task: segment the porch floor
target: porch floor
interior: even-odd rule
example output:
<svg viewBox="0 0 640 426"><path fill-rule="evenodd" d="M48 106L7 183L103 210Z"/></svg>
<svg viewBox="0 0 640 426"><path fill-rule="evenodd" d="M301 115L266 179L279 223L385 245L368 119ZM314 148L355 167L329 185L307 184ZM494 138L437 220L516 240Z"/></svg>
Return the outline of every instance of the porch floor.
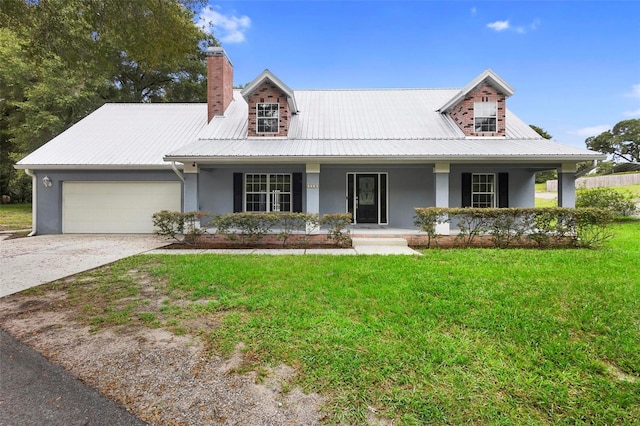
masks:
<svg viewBox="0 0 640 426"><path fill-rule="evenodd" d="M384 225L362 224L358 224L354 225L350 225L348 228L352 236L355 236L359 238L395 238L412 237L418 235L426 235L426 233L416 228L403 228L391 227ZM450 235L455 235L459 234L459 229L455 228L451 228L449 234ZM326 229L321 229L319 233L326 233Z"/></svg>

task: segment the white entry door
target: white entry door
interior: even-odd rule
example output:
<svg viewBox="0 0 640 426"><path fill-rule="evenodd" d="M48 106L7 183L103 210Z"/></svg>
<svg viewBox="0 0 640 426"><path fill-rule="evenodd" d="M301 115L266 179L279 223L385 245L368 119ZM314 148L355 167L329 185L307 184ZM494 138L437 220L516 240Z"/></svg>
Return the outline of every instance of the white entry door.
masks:
<svg viewBox="0 0 640 426"><path fill-rule="evenodd" d="M153 233L152 215L160 210L181 211L181 187L180 182L70 182L63 182L62 201L62 233Z"/></svg>

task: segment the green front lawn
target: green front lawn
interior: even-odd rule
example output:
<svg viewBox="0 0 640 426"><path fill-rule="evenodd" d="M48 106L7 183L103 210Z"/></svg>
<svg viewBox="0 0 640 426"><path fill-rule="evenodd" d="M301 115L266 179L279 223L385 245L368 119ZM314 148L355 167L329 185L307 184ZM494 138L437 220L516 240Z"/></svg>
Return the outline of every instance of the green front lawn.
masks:
<svg viewBox="0 0 640 426"><path fill-rule="evenodd" d="M262 375L265 366L283 363L296 367L297 375L284 389L296 386L325 395L328 423L361 424L373 413L401 424L576 424L630 424L640 420L640 277L637 268L640 251L640 220L627 220L616 225L616 237L599 250L449 249L424 251L424 256L240 256L228 255L138 256L81 276L75 284L60 282L55 285L68 290L68 299L82 307L82 317L96 328L110 325L166 327L176 332L199 333L213 353L230 355L241 341L244 345L246 369L255 369ZM139 276L148 274L164 300L159 309L145 301Z"/></svg>
<svg viewBox="0 0 640 426"><path fill-rule="evenodd" d="M4 204L0 206L0 231L11 230L17 230L30 229L32 225L32 204Z"/></svg>

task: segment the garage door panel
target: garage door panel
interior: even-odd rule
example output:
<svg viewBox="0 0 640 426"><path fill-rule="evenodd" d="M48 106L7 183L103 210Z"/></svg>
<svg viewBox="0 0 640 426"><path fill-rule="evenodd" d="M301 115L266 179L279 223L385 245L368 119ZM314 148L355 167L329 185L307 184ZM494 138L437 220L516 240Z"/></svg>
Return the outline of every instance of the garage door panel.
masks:
<svg viewBox="0 0 640 426"><path fill-rule="evenodd" d="M154 229L152 222L153 213L163 210L181 211L181 187L179 182L63 182L63 233L152 233Z"/></svg>

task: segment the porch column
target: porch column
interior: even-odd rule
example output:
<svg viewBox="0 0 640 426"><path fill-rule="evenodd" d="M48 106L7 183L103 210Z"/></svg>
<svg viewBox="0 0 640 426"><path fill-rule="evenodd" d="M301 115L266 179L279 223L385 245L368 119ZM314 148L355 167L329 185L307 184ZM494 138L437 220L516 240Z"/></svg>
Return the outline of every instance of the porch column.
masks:
<svg viewBox="0 0 640 426"><path fill-rule="evenodd" d="M184 163L184 185L183 208L183 212L194 212L199 210L198 195L198 186L199 168L196 163Z"/></svg>
<svg viewBox="0 0 640 426"><path fill-rule="evenodd" d="M450 163L436 163L433 170L434 174L435 207L445 208L449 208L449 187ZM450 235L450 223L436 224L436 232L441 235Z"/></svg>
<svg viewBox="0 0 640 426"><path fill-rule="evenodd" d="M576 199L575 192L575 183L576 163L570 162L572 163L563 163L561 167L558 171L558 206L561 207L574 208Z"/></svg>
<svg viewBox="0 0 640 426"><path fill-rule="evenodd" d="M306 213L313 214L319 214L319 209L320 205L319 200L319 193L320 163L306 163ZM307 226L307 233L316 233L318 230L317 226L309 224Z"/></svg>

